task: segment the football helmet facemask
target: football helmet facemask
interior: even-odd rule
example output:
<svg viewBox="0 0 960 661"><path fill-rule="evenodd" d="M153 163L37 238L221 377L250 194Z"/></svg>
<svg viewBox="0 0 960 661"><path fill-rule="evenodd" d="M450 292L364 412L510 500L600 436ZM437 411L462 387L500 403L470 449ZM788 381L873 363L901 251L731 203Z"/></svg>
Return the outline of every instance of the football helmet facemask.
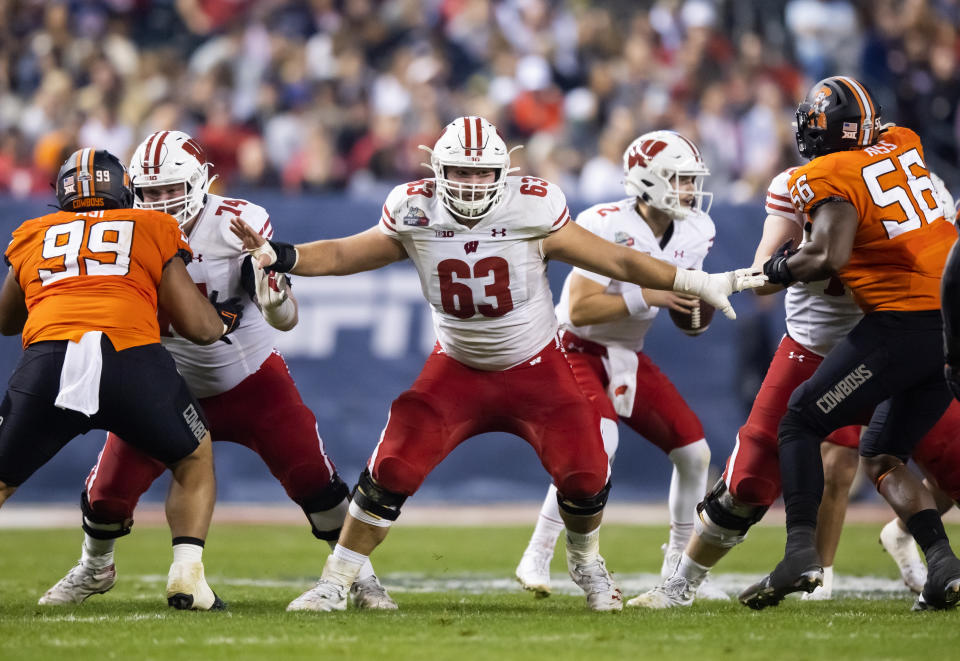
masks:
<svg viewBox="0 0 960 661"><path fill-rule="evenodd" d="M834 152L863 148L874 144L878 141L882 129L881 118L881 109L866 86L852 78L844 76L835 76L824 79L813 86L804 102L799 105L796 114L796 140L800 154L809 159Z"/></svg>
<svg viewBox="0 0 960 661"><path fill-rule="evenodd" d="M423 145L419 146L430 154L430 163L425 165L433 170L436 181L437 194L444 207L454 215L474 220L488 216L502 200L505 192L507 175L519 168L510 169L510 152L496 127L484 118L476 116L464 116L455 120L446 126L432 149ZM495 171L494 181L489 183L469 183L454 181L448 178L448 168L489 168Z"/></svg>
<svg viewBox="0 0 960 661"><path fill-rule="evenodd" d="M179 131L158 131L147 137L137 148L132 158L129 169L134 189L134 204L136 208L158 210L172 215L181 227L197 216L203 207L205 197L213 179L209 178L209 167L202 147L187 134ZM167 199L148 201L143 194L146 188L175 186L182 187L182 192Z"/></svg>
<svg viewBox="0 0 960 661"><path fill-rule="evenodd" d="M82 148L73 153L62 165L57 176L56 191L59 209L79 212L106 209L129 208L133 205L133 195L128 174L118 158L106 150L95 150L91 148Z"/></svg>
<svg viewBox="0 0 960 661"><path fill-rule="evenodd" d="M659 130L640 135L625 151L623 159L625 191L675 219L681 219L694 212L708 212L712 202L712 193L703 191L704 178L710 174L695 144L677 132L666 130ZM682 186L682 178L692 178L692 189Z"/></svg>

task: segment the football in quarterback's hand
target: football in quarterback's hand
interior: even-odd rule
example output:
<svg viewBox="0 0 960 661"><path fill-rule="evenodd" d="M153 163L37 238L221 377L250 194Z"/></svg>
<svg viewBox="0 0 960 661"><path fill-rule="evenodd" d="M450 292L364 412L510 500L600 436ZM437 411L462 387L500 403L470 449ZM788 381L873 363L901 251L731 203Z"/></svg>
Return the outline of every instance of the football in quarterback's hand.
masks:
<svg viewBox="0 0 960 661"><path fill-rule="evenodd" d="M675 325L685 333L690 336L695 336L700 334L707 329L715 313L715 307L700 299L698 307L694 308L692 313L680 312L671 308L669 311L670 316Z"/></svg>

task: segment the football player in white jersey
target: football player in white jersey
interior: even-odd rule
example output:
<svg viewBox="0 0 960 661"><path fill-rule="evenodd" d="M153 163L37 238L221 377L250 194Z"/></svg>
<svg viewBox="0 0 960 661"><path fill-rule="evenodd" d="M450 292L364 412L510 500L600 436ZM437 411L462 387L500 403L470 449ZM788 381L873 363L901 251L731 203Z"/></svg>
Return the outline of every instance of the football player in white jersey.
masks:
<svg viewBox="0 0 960 661"><path fill-rule="evenodd" d="M670 533L661 570L664 580L671 574L693 531L696 506L705 492L710 453L701 423L676 388L643 351L644 337L661 307L688 313L699 303L697 298L618 281L577 267L567 277L556 309L564 350L586 394L599 410L605 449L612 462L618 443L617 423L619 419L664 451L674 465L669 493ZM616 202L595 205L578 215L577 224L609 241L658 258L682 268L700 269L714 239L715 227L708 213L712 194L703 192L703 180L709 173L697 147L685 137L673 131L654 131L638 137L623 154L624 185L629 197ZM514 574L524 588L544 597L551 592L549 565L563 524L559 516L555 486L550 486L531 539ZM724 592L705 582L697 593L703 598L729 599Z"/></svg>
<svg viewBox="0 0 960 661"><path fill-rule="evenodd" d="M319 583L288 606L288 610L341 611L346 605L346 590L375 547L383 540L406 498L417 490L429 472L463 440L485 431L508 431L524 438L536 451L557 488L560 513L567 529L567 564L572 578L585 592L589 608L600 611L621 610L622 598L599 553L599 526L607 496L609 467L596 412L584 395L562 351L545 265L551 257L623 281L699 296L734 317L727 295L764 282L747 270L713 275L684 269L606 241L571 222L564 195L555 185L533 176L510 177L510 154L496 127L483 118L467 116L450 122L430 152L434 178L400 185L388 195L378 226L350 237L295 246L268 241L241 220L233 221L234 230L263 266L300 275L341 275L372 269L410 257L419 272L423 293L432 307L438 343L412 387L393 401L382 436L359 480L338 545L325 564Z"/></svg>
<svg viewBox="0 0 960 661"><path fill-rule="evenodd" d="M334 545L348 509L348 490L325 451L312 411L304 404L281 355L275 348L275 329L288 330L297 325L297 304L286 277L264 272L244 251L240 241L229 229L230 218L243 218L259 234L269 238L273 231L266 209L247 201L210 194L208 168L201 146L182 131L161 131L148 136L135 152L130 166L137 208L164 210L178 220L196 256L187 269L199 289L208 297L244 299L243 318L230 340L198 348L175 333L166 319L160 318L162 341L208 418L213 439L237 442L259 454L293 501L304 510L315 537ZM85 535L80 562L39 600L41 605L79 603L91 595L110 590L116 579L113 551L115 539L130 532L134 509L140 497L165 468L111 433L89 475L81 499ZM166 510L173 538L174 561L169 574L189 584L199 609L215 608L221 605L205 582L201 562L202 542L179 534L180 513ZM389 609L397 607L380 584L369 563L364 565L350 591L357 607Z"/></svg>
<svg viewBox="0 0 960 661"><path fill-rule="evenodd" d="M828 352L859 322L863 313L838 278L823 281L792 284L785 292L786 332L774 356L746 422L740 429L722 477L699 506L695 532L674 571L659 586L627 602L631 606L662 608L691 605L697 589L709 571L729 550L744 540L750 527L758 521L781 492L777 437L778 425L785 412L791 392L812 374ZM848 502L849 490L857 469L860 426L841 427L827 437L821 447L824 464L824 489L816 535L817 549L824 564L824 584L802 598L815 600L832 598L833 563ZM803 221L792 205L787 184L794 167L775 176L767 191L763 234L755 254L755 264L761 264L788 241L799 244L803 236ZM919 593L927 574L909 532L909 547L895 530L896 521L886 526L880 540L900 564L906 584ZM932 470L936 471L934 457L941 459L949 454L943 441L948 424L960 414L960 407L949 411L918 446L917 459L923 448ZM762 295L783 291L780 285L766 285L754 291ZM959 489L960 481L943 477Z"/></svg>

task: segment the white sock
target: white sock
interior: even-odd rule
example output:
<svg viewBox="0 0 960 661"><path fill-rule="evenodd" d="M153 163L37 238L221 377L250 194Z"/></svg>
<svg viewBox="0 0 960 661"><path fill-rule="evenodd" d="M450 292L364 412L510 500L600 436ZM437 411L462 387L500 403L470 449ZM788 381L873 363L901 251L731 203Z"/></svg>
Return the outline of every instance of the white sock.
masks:
<svg viewBox="0 0 960 661"><path fill-rule="evenodd" d="M599 555L599 526L595 529L587 533L578 533L567 530L566 535L567 553L568 559L573 560L576 565L590 564L595 561Z"/></svg>
<svg viewBox="0 0 960 661"><path fill-rule="evenodd" d="M696 506L704 497L710 458L710 450L704 438L694 443L674 449L667 455L674 465L671 480L668 501L671 525L669 549L683 550L691 535L696 514Z"/></svg>
<svg viewBox="0 0 960 661"><path fill-rule="evenodd" d="M698 587L711 568L693 561L685 552L681 557L677 568L675 574L687 580L693 587Z"/></svg>
<svg viewBox="0 0 960 661"><path fill-rule="evenodd" d="M94 538L85 533L82 548L81 561L88 566L102 568L110 565L114 563L114 548L116 539L100 539Z"/></svg>
<svg viewBox="0 0 960 661"><path fill-rule="evenodd" d="M375 573L368 556L364 563L361 567L357 577L358 580L364 579L374 575ZM337 546L337 541L328 541L331 551L335 550ZM345 548L344 550L350 553L355 553Z"/></svg>
<svg viewBox="0 0 960 661"><path fill-rule="evenodd" d="M202 562L203 547L195 544L187 543L181 543L173 546L173 563L183 562L190 563Z"/></svg>
<svg viewBox="0 0 960 661"><path fill-rule="evenodd" d="M322 574L322 578L328 579L347 587L352 586L364 565L369 563L369 557L365 555L351 550L337 543L332 553L327 559Z"/></svg>
<svg viewBox="0 0 960 661"><path fill-rule="evenodd" d="M559 512L559 506L556 495L558 490L551 484L540 510L535 528L528 545L528 549L537 549L548 550L552 553L560 533L564 528L564 524Z"/></svg>

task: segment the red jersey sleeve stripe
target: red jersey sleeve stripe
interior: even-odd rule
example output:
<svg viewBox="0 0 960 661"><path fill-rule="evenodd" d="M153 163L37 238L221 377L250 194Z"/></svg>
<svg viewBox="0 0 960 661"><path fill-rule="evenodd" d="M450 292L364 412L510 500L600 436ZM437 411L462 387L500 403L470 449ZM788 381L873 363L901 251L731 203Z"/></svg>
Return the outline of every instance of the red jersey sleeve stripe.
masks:
<svg viewBox="0 0 960 661"><path fill-rule="evenodd" d="M768 201L765 206L768 211L774 211L786 213L792 215L795 213L795 209L791 206L787 206L782 204L770 202Z"/></svg>
<svg viewBox="0 0 960 661"><path fill-rule="evenodd" d="M396 228L388 223L386 218L382 217L381 219L381 223L387 228L391 231L395 233L398 233Z"/></svg>
<svg viewBox="0 0 960 661"><path fill-rule="evenodd" d="M561 214L557 219L552 225L552 227L556 227L560 222L566 220L564 219L569 219L569 211L568 207L565 207Z"/></svg>
<svg viewBox="0 0 960 661"><path fill-rule="evenodd" d="M387 225L393 229L396 227L396 222L390 214L385 204L383 207L383 214L382 218Z"/></svg>
<svg viewBox="0 0 960 661"><path fill-rule="evenodd" d="M768 200L772 200L770 199L781 201L786 203L792 205L792 201L790 197L779 195L774 193L768 192L767 197Z"/></svg>

